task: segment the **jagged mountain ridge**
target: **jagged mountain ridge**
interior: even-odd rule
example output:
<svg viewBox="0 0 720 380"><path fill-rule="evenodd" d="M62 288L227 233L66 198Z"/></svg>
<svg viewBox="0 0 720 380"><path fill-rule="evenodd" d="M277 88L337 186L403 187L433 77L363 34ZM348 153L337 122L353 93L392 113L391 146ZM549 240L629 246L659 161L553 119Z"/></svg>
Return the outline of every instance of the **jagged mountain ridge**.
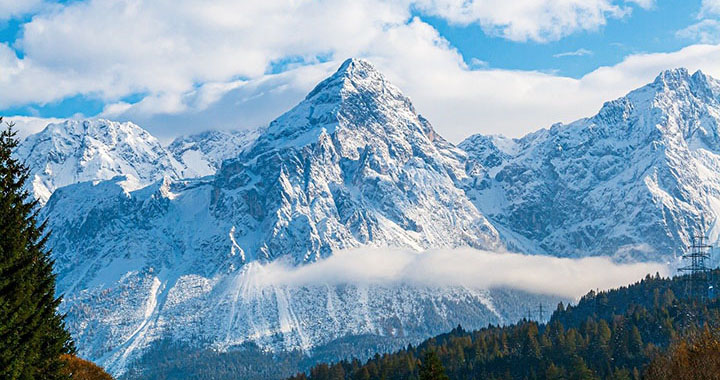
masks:
<svg viewBox="0 0 720 380"><path fill-rule="evenodd" d="M44 205L57 188L80 182L96 180L106 180L121 175L127 177L124 186L131 191L146 186L165 177L179 178L184 168L162 146L159 141L143 129L130 122L122 123L101 119L95 120L68 120L61 123L52 123L39 133L27 137L17 148L15 155L30 168L29 192Z"/></svg>
<svg viewBox="0 0 720 380"><path fill-rule="evenodd" d="M85 120L68 120L58 123L50 123L43 130L24 139L13 154L30 168L29 193L43 205L57 188L86 181L108 180L118 176L127 177L121 184L129 191L140 189L166 177L173 179L201 177L214 174L220 166L223 160L235 157L255 140L261 130L213 131L178 137L166 147L144 129L130 122L121 123L104 119L89 119Z"/></svg>
<svg viewBox="0 0 720 380"><path fill-rule="evenodd" d="M69 324L86 356L103 362L118 373L151 342L162 337L185 340L199 339L223 350L252 340L267 349L307 349L346 335L397 333L409 341L454 326L462 316L473 316L462 325L503 321L507 314L496 307L504 301L485 291L457 289L283 287L257 288L251 280L256 263L285 257L295 264L314 261L340 249L364 246L397 246L417 249L468 245L499 250L507 243L513 250L569 256L610 253L622 258L672 258L674 253L663 250L694 231L692 221L701 210L717 216L711 207L699 208L714 195L718 83L700 73L692 76L681 70L664 72L654 83L606 105L598 115L566 126L557 125L516 140L475 135L458 149L438 136L404 96L366 61L350 60L308 95L304 101L272 123L234 159L224 161L214 177L178 180L168 178L132 192L121 180L82 183L58 189L43 211L54 232L50 242L58 265L58 290L64 292ZM681 234L673 236L667 220L680 227ZM384 300L378 303L357 303L357 298ZM424 318L407 319L407 310ZM643 205L643 209L627 211L631 204ZM700 179L713 185L699 188ZM342 318L337 308L349 310ZM362 315L362 320L344 317ZM172 327L188 326L180 332Z"/></svg>
<svg viewBox="0 0 720 380"><path fill-rule="evenodd" d="M466 154L436 135L429 123L417 114L409 101L365 60L347 60L334 75L318 85L300 104L276 120L238 158L224 161L215 176L177 180L169 178L131 192L121 186L121 179L72 185L57 189L42 211L54 232L50 239L58 269L58 291L66 294L62 309L68 313L68 323L84 355L99 361L118 374L152 341L168 335L173 339L198 340L225 349L251 340L268 349L310 349L347 335L394 334L412 341L457 323L461 318L467 324L503 321L506 316L496 311L492 297L486 290L389 288L350 285L343 287L274 287L257 289L251 281L256 262L283 258L295 264L315 261L340 249L364 246L423 248L469 246L498 250L503 246L495 230L464 195L460 184L469 179L464 170ZM339 307L351 313L338 313Z"/></svg>
<svg viewBox="0 0 720 380"><path fill-rule="evenodd" d="M564 256L613 255L620 259L653 260L672 260L684 252L694 234L707 231L712 242L718 240L717 218L720 212L720 138L718 132L720 121L720 83L699 71L691 75L684 69L663 71L652 83L631 92L627 96L606 103L597 115L565 125L557 124L515 140L472 136L458 145L472 156L468 166L474 177L468 193L480 210L488 216L506 240L517 249Z"/></svg>

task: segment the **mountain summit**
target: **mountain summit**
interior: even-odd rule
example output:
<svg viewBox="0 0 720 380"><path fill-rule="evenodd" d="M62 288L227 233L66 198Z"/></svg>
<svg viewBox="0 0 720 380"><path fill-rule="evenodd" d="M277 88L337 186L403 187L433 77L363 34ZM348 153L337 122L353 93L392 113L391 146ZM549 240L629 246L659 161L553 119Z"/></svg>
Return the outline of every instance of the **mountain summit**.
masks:
<svg viewBox="0 0 720 380"><path fill-rule="evenodd" d="M502 321L487 291L460 289L369 288L361 285L257 288L250 279L257 275L258 263L278 259L295 265L316 261L342 249L361 247L399 247L416 250L451 247L503 248L497 231L464 195L466 154L435 134L429 122L416 113L409 99L364 60L349 60L332 76L318 85L302 102L270 124L249 147L242 149L236 158L225 160L215 175L191 180L164 179L134 192L121 186L122 178L69 185L56 190L42 211L54 232L50 241L57 263L59 291L66 294L63 309L83 355L100 361L118 374L153 341L165 337L226 348L252 341L269 350L308 350L349 335L387 335L404 343L461 323L479 326ZM194 143L177 142L178 152Z"/></svg>
<svg viewBox="0 0 720 380"><path fill-rule="evenodd" d="M138 141L139 132L117 134L125 137L98 144L94 125L82 126L72 139L43 138L48 132L27 140L25 157L42 157L46 150L54 166L48 171L44 160L29 160L35 173L54 181L61 160L53 161L54 152L75 152L76 146L85 149L80 157L121 157L132 165L97 165L116 169L71 178L88 181L57 188L41 211L53 232L48 242L56 261L58 291L65 294L63 309L82 355L98 361L119 375L152 343L163 338L223 350L254 342L263 349L312 351L327 344L363 336L389 344L406 344L462 324L471 328L516 318L521 306L515 295L483 289L418 287L413 285L381 286L362 284L264 285L264 262L289 266L310 264L344 249L397 247L414 250L465 247L570 256L612 255L619 260L673 260L685 251L691 235L708 230L711 242L718 241L720 207L719 82L699 72L691 75L684 69L665 71L653 82L603 106L597 115L568 124L557 124L519 139L476 135L456 147L437 135L408 99L367 61L349 60L298 104L265 128L246 135L209 133L178 139L167 152L123 148L157 146L149 135ZM193 179L177 179L178 175L139 175L156 171L137 171L155 151L157 173L179 173L172 162L183 161L182 173L213 174ZM154 182L142 188L126 186L131 176Z"/></svg>
<svg viewBox="0 0 720 380"><path fill-rule="evenodd" d="M129 189L135 189L145 186L166 176L179 179L184 167L166 151L155 137L133 123L120 123L102 119L94 120L68 120L61 123L50 124L41 132L27 137L15 151L15 155L30 168L30 193L44 205L57 188L79 182L97 180L107 180L119 175L127 177L124 186Z"/></svg>
<svg viewBox="0 0 720 380"><path fill-rule="evenodd" d="M482 248L497 248L501 246L496 231L464 196L459 183L464 176L464 153L437 136L428 122L416 113L410 101L367 62L362 60L347 60L334 75L322 82L298 105L274 121L252 146L234 160L226 161L216 176L212 209L215 215L234 222L237 241L248 257L271 259L292 253L298 261L313 261L336 250L366 245L423 248L467 245Z"/></svg>
<svg viewBox="0 0 720 380"><path fill-rule="evenodd" d="M299 105L270 123L266 133L259 138L256 150L267 149L270 144L277 148L293 146L303 146L313 142L323 133L332 135L338 132L343 139L349 139L357 145L363 145L376 142L380 139L391 140L406 139L413 134L422 134L433 131L428 122L417 115L410 100L405 96L366 60L348 58L334 74L317 85ZM357 152L342 152L357 156Z"/></svg>
<svg viewBox="0 0 720 380"><path fill-rule="evenodd" d="M558 124L519 139L502 141L475 135L459 145L473 156L475 178L469 193L480 210L484 212L501 231L506 231L504 238L517 249L567 256L612 255L622 259L671 260L684 252L694 234L707 231L714 242L720 232L716 221L720 211L720 133L720 84L699 71L691 75L684 69L663 71L653 82L605 104L597 115L566 125Z"/></svg>

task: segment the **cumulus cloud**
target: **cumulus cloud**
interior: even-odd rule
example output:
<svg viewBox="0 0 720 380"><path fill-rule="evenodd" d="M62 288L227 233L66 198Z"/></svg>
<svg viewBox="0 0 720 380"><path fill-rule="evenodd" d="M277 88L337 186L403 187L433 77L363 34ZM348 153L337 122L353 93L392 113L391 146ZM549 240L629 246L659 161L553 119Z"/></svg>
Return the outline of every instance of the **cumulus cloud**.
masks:
<svg viewBox="0 0 720 380"><path fill-rule="evenodd" d="M578 79L538 72L490 69L466 66L461 55L429 25L417 18L408 23L394 27L372 43L373 48L361 56L369 59L413 100L417 110L430 120L438 132L455 143L474 133L500 134L517 137L557 122L568 122L595 114L604 102L624 95L631 90L650 82L662 70L678 67L686 67L691 70L701 69L711 75L720 76L720 45L693 45L675 52L631 55L616 65L600 68ZM106 116L137 121L141 125L158 128L157 132L174 134L196 125L205 128L231 128L256 126L266 124L301 100L312 87L339 66L341 59L320 64L305 66L279 74L270 74L244 82L223 94L205 109L194 107L189 111L173 115L158 115L151 106L142 109L140 103L127 112ZM195 95L189 92L182 99L194 99Z"/></svg>
<svg viewBox="0 0 720 380"><path fill-rule="evenodd" d="M176 107L183 108L182 112L158 112L157 98L150 96L134 104L119 102L108 104L99 116L124 121L132 121L147 127L160 138L166 138L207 129L237 129L250 128L265 125L301 100L313 86L337 69L338 61L332 61L327 63L298 67L281 73L264 75L256 79L233 81L225 83L209 83L181 95L177 99Z"/></svg>
<svg viewBox="0 0 720 380"><path fill-rule="evenodd" d="M179 111L177 97L201 84L263 76L274 61L294 56L312 62L315 57L330 52L345 56L365 48L384 28L404 22L408 18L407 7L379 1L305 1L290 3L283 1L239 2L227 0L209 3L189 0L178 1L160 0L151 2L90 0L86 2L73 2L53 12L39 14L23 26L22 38L15 43L24 53L23 59L0 51L0 59L4 58L3 71L8 67L19 69L3 81L5 85L41 88L32 100L22 92L15 94L6 92L0 102L1 107L30 101L47 102L78 93L89 94L105 99L117 99L132 93L150 93L162 105L160 112Z"/></svg>
<svg viewBox="0 0 720 380"><path fill-rule="evenodd" d="M544 42L558 39L578 31L593 30L605 24L608 17L619 18L627 15L631 12L630 8L617 4L610 0L578 0L556 1L539 0L523 1L488 0L417 0L416 6L428 13L442 17L454 23L463 24L475 23L483 27L486 33L499 36L516 41L526 41L530 40ZM648 1L640 1L642 5Z"/></svg>
<svg viewBox="0 0 720 380"><path fill-rule="evenodd" d="M79 94L105 101L104 117L135 121L161 138L203 129L253 127L265 124L301 100L310 89L348 57L368 58L413 100L417 108L446 137L456 142L473 133L498 133L516 137L558 121L569 122L595 113L603 103L651 80L661 70L678 66L700 68L712 75L720 74L717 46L696 45L674 53L633 55L616 66L603 67L579 79L538 72L491 69L472 59L469 67L457 50L430 25L419 18L412 18L410 8L462 23L484 23L508 38L547 40L578 30L589 30L605 22L606 17L622 17L629 7L627 3L607 0L557 2L553 1L507 2L431 0L387 2L378 0L300 1L289 4L285 1L241 2L222 0L211 4L189 0L144 2L120 0L92 0L73 2L36 15L24 27L22 38L11 45L0 43L0 108L29 104L44 104ZM547 21L568 26L554 32ZM130 101L128 95L143 94L140 101ZM639 5L652 6L650 1L640 1ZM19 56L14 49L21 48L24 54Z"/></svg>
<svg viewBox="0 0 720 380"><path fill-rule="evenodd" d="M0 0L0 21L6 20L36 11L43 5L43 0Z"/></svg>
<svg viewBox="0 0 720 380"><path fill-rule="evenodd" d="M720 0L702 0L701 6L701 10L699 16L700 18L713 15L720 15Z"/></svg>
<svg viewBox="0 0 720 380"><path fill-rule="evenodd" d="M295 286L355 284L370 285L404 284L435 287L457 286L478 289L508 288L525 291L530 293L575 298L582 296L592 289L607 289L629 284L642 278L647 274L668 274L666 265L654 263L617 264L604 257L572 259L543 256L533 256L509 253L495 253L465 248L417 252L395 249L372 249L366 248L338 252L326 259L303 266L294 266L282 261L277 261L266 264L251 263L245 273L247 283L257 287L276 286Z"/></svg>

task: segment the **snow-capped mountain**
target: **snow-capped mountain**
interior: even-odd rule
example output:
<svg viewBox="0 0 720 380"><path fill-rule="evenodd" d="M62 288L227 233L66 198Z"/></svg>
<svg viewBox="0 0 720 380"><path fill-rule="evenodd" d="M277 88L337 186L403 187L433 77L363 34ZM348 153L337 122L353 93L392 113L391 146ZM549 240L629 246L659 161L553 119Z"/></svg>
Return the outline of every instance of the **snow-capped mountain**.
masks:
<svg viewBox="0 0 720 380"><path fill-rule="evenodd" d="M212 175L219 169L224 160L237 157L243 151L260 135L262 129L254 129L250 130L240 130L222 131L212 130L200 133L176 138L167 148L177 160L186 167L182 177L191 178Z"/></svg>
<svg viewBox="0 0 720 380"><path fill-rule="evenodd" d="M472 180L465 172L466 154L437 135L427 121L417 114L409 100L366 61L349 59L329 78L319 84L300 104L270 124L237 158L224 161L215 176L180 181L167 177L135 192L121 186L122 178L99 182L85 182L57 189L43 209L53 233L50 239L58 273L58 291L65 294L63 309L82 355L102 363L118 373L151 342L162 337L203 342L223 349L251 341L269 349L309 349L344 336L368 334L399 336L411 342L462 323L470 328L504 320L488 291L464 289L381 288L358 285L335 287L255 287L253 280L258 263L281 258L293 264L312 262L342 249L362 246L424 248L468 246L495 250L504 247L496 230L466 197L462 185Z"/></svg>
<svg viewBox="0 0 720 380"><path fill-rule="evenodd" d="M143 129L132 123L120 123L101 119L80 121L72 120L50 124L41 132L29 136L20 144L14 154L30 168L30 191L41 203L45 203L57 188L71 184L85 181L110 179L119 175L126 176L124 186L130 190L141 188L167 176L178 179L184 168L162 146L160 142Z"/></svg>
<svg viewBox="0 0 720 380"><path fill-rule="evenodd" d="M225 161L216 176L210 208L216 217L233 221L235 240L240 251L251 260L255 258L272 259L292 252L297 262L312 261L339 249L368 245L411 247L416 248L466 246L496 249L501 247L497 232L466 198L458 183L467 176L464 171L465 154L437 135L428 122L416 113L409 100L366 61L348 59L337 73L319 84L300 104L273 122L254 144L236 159Z"/></svg>
<svg viewBox="0 0 720 380"><path fill-rule="evenodd" d="M613 255L619 258L648 259L671 259L684 252L693 235L705 230L713 242L718 240L720 207L720 83L699 71L691 75L684 69L664 71L653 82L603 106L597 115L565 125L559 124L514 140L476 135L458 145L472 156L467 166L474 177L468 193L480 210L489 217L507 242L516 249L564 256Z"/></svg>
<svg viewBox="0 0 720 380"><path fill-rule="evenodd" d="M261 130L245 134L209 133L178 139L165 150L149 135L132 147L154 146L158 163L135 158L104 177L95 174L56 181L58 163L45 176L56 189L42 211L53 233L48 243L52 247L58 273L58 291L66 295L62 307L81 353L120 374L153 341L166 338L225 350L252 341L267 350L311 350L340 338L367 334L413 342L461 323L469 328L510 320L519 307L507 293L499 295L490 290L374 285L260 285L266 262L281 260L289 266L314 262L343 249L359 247L399 247L415 249L468 246L493 250L504 249L567 256L610 254L622 259L671 259L682 252L692 234L705 227L715 242L720 232L715 221L720 212L720 83L699 72L692 75L681 69L664 72L652 83L604 106L597 115L566 125L558 124L519 139L474 135L457 148L436 134L403 94L365 60L347 60L336 73L319 84L302 102ZM42 157L40 150L75 152L64 145L85 147L74 141L97 141L89 125L66 145L38 137L26 141L20 157ZM129 187L121 174L135 176L136 166L156 168L155 182L143 188ZM43 173L48 164L38 158L28 161L35 173ZM117 148L95 148L94 155L116 157ZM52 163L67 162L68 153Z"/></svg>

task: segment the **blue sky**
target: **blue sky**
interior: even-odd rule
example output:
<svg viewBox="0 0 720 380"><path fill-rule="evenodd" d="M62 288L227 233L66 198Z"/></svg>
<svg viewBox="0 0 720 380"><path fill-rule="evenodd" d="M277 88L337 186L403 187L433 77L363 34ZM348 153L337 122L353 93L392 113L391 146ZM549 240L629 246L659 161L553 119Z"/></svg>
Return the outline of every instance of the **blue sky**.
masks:
<svg viewBox="0 0 720 380"><path fill-rule="evenodd" d="M247 128L269 122L297 101L348 56L368 58L411 97L432 122L453 141L477 132L518 136L557 121L567 122L593 113L602 103L650 80L661 70L681 65L720 74L716 56L720 39L720 1L606 0L532 0L515 4L493 0L414 0L387 2L381 0L285 2L281 1L237 2L221 0L211 3L189 0L144 2L136 0L96 0L53 2L38 0L0 4L0 67L0 115L43 118L100 117L135 121L162 138L209 128ZM561 104L539 100L549 94L572 101ZM38 128L42 121L27 128Z"/></svg>
<svg viewBox="0 0 720 380"><path fill-rule="evenodd" d="M490 67L517 70L538 70L578 78L600 67L613 65L622 61L628 54L675 51L691 43L687 38L676 37L676 32L697 22L697 15L701 5L700 1L658 1L649 10L633 5L631 15L619 19L611 18L607 20L607 25L599 27L595 30L584 31L573 34L555 41L545 42L526 41L518 42L485 34L479 25L462 26L454 25L441 18L419 14L425 21L432 25L461 52L467 64L471 65L473 58L487 63ZM578 55L567 54L578 51Z"/></svg>

